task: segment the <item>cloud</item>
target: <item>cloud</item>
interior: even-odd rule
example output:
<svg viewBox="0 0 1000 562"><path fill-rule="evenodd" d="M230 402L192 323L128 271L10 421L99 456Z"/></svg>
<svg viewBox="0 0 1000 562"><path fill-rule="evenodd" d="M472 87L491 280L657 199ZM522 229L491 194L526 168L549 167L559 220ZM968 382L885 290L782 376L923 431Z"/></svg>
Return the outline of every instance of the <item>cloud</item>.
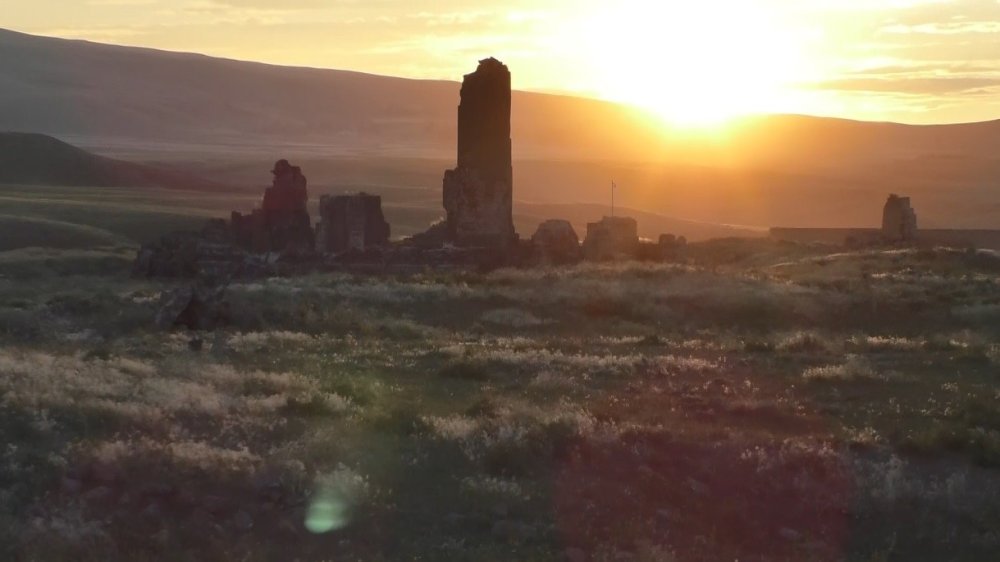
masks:
<svg viewBox="0 0 1000 562"><path fill-rule="evenodd" d="M990 87L1000 86L1000 78L933 78L863 77L861 78L847 78L816 83L811 87L826 90L877 92L886 93L939 95L959 94Z"/></svg>

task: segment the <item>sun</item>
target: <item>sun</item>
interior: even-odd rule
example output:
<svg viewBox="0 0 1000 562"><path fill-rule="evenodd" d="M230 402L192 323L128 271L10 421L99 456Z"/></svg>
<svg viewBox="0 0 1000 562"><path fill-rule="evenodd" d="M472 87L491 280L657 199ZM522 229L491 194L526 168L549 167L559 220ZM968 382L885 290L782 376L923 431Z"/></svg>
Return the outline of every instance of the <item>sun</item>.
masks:
<svg viewBox="0 0 1000 562"><path fill-rule="evenodd" d="M587 64L592 67L593 91L603 98L634 104L650 110L676 126L705 128L720 125L737 116L778 110L793 95L792 86L804 77L808 68L801 39L791 26L784 25L759 2L752 0L664 0L656 1L623 0L595 3L581 19L579 44L587 45Z"/></svg>

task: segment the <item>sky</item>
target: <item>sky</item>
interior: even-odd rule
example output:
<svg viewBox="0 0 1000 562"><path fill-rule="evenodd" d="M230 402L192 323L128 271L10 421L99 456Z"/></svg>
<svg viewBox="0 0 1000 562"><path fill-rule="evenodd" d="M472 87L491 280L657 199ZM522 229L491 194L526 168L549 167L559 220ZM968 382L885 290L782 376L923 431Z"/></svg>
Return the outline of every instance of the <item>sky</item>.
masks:
<svg viewBox="0 0 1000 562"><path fill-rule="evenodd" d="M356 70L393 76L457 80L475 68L475 60L495 55L510 66L516 89L577 94L641 105L678 124L710 124L743 114L780 112L919 123L980 121L1000 118L1000 0L477 0L22 0L0 0L0 27L36 34L182 51L279 64Z"/></svg>

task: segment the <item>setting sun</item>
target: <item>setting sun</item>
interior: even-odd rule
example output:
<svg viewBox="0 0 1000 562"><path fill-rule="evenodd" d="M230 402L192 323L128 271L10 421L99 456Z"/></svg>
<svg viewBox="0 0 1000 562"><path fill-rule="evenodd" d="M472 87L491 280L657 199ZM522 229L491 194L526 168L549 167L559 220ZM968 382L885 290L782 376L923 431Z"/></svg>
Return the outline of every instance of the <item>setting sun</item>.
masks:
<svg viewBox="0 0 1000 562"><path fill-rule="evenodd" d="M592 61L595 93L604 98L635 104L651 110L676 126L717 126L736 116L776 110L789 105L791 96L790 86L805 78L804 39L783 25L779 19L749 2L740 3L712 0L694 3L629 1L621 3L597 5L584 19L578 31L590 39L579 42L591 46L588 59Z"/></svg>

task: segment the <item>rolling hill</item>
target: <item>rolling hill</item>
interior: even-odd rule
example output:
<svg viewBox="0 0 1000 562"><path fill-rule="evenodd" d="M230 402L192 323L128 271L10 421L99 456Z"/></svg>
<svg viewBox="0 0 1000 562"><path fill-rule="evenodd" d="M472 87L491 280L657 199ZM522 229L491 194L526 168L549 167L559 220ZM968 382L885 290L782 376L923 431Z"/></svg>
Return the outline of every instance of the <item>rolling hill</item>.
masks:
<svg viewBox="0 0 1000 562"><path fill-rule="evenodd" d="M35 133L0 133L0 184L19 185L48 185L106 187L156 187L199 190L224 188L222 184L208 181L194 175L109 158L96 155L49 136Z"/></svg>
<svg viewBox="0 0 1000 562"><path fill-rule="evenodd" d="M404 190L439 210L440 173L454 161L458 82L412 80L336 70L284 67L204 56L42 37L0 30L0 129L47 133L97 153L175 169L254 190L267 181L266 168L279 156L301 162L317 192L357 189L386 193ZM1000 122L921 126L789 115L743 118L716 136L672 130L643 111L602 101L530 92L514 92L512 124L515 156L515 195L518 205L589 205L606 203L611 178L618 181L622 206L699 223L769 226L869 226L877 223L882 202L889 191L912 195L924 226L991 228L1000 227Z"/></svg>

